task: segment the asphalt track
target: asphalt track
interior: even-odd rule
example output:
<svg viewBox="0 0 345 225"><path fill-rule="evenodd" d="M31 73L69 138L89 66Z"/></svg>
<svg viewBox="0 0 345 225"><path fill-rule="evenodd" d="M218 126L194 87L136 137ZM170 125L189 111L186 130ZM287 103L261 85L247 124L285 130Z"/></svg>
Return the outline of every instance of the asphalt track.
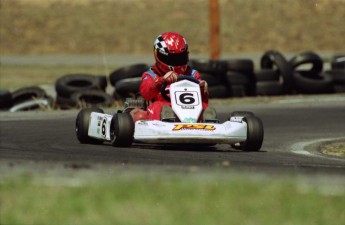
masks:
<svg viewBox="0 0 345 225"><path fill-rule="evenodd" d="M23 162L32 164L39 163L70 163L88 167L94 164L113 165L127 165L132 166L151 165L163 168L171 166L188 167L192 166L217 168L221 167L228 168L244 168L259 171L263 170L280 171L289 171L309 173L345 174L345 159L322 155L318 150L318 144L325 141L336 140L345 140L345 95L326 95L325 96L299 97L291 97L272 101L268 103L258 102L253 98L249 103L242 104L230 103L222 101L214 101L210 102L216 107L220 119L225 120L231 111L240 110L246 110L251 111L261 118L264 124L265 134L264 143L260 152L244 152L232 149L227 145L217 145L213 147L191 146L180 147L172 146L134 145L129 148L114 148L108 144L96 145L80 144L76 138L74 129L75 119L78 111L24 112L12 113L0 112L0 162L13 166L18 162ZM105 109L109 114L116 109Z"/></svg>

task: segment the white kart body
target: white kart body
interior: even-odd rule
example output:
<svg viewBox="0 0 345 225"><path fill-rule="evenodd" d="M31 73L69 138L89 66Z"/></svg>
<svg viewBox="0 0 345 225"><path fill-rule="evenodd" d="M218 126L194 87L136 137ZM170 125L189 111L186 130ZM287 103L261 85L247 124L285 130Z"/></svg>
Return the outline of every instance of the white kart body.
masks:
<svg viewBox="0 0 345 225"><path fill-rule="evenodd" d="M241 119L244 117L231 117L230 120L223 123L197 123L198 119L202 111L202 105L200 89L198 84L187 80L183 80L170 85L170 97L173 110L181 122L166 122L155 120L140 120L135 123L134 138L134 142L161 144L165 143L176 144L182 143L197 144L233 144L245 141L247 138L247 123ZM91 115L88 134L91 137L102 140L111 141L111 123L112 115L93 112Z"/></svg>
<svg viewBox="0 0 345 225"><path fill-rule="evenodd" d="M245 123L228 121L222 124L206 123L172 123L157 121L137 121L135 125L135 131L134 140L145 143L182 143L197 144L201 143L216 144L226 143L227 144L233 144L247 140L246 139L247 128Z"/></svg>

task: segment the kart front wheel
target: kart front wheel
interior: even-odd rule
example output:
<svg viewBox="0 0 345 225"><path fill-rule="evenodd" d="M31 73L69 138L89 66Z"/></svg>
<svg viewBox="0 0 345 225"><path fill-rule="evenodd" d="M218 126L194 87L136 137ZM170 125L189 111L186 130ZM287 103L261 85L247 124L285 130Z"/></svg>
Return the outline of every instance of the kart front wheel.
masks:
<svg viewBox="0 0 345 225"><path fill-rule="evenodd" d="M247 140L244 142L240 143L240 148L244 151L259 151L261 147L263 142L264 134L263 124L260 118L254 116L243 117L243 121L247 123Z"/></svg>
<svg viewBox="0 0 345 225"><path fill-rule="evenodd" d="M76 125L75 129L77 138L78 139L80 143L99 144L101 144L103 141L92 138L88 136L89 125L91 113L93 112L104 113L104 112L102 109L98 108L88 108L86 109L82 109L78 114L76 120Z"/></svg>
<svg viewBox="0 0 345 225"><path fill-rule="evenodd" d="M118 113L114 114L112 119L111 122L111 133L110 131L111 141L112 145L116 147L130 147L132 144L134 137L134 123L132 118L130 114L128 113Z"/></svg>

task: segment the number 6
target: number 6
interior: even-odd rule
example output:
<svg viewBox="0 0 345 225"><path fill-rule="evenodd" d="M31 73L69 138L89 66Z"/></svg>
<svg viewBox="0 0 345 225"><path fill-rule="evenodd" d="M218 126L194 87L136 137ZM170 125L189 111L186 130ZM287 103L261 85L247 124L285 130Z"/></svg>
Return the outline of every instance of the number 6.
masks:
<svg viewBox="0 0 345 225"><path fill-rule="evenodd" d="M193 104L195 101L194 97L192 96L195 96L191 93L184 93L180 95L179 98L180 102L184 104Z"/></svg>

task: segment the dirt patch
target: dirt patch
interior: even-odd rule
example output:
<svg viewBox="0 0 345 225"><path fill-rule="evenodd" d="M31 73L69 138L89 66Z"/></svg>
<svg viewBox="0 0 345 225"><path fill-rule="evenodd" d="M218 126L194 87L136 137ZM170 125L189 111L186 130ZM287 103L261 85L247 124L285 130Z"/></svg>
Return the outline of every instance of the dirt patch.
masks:
<svg viewBox="0 0 345 225"><path fill-rule="evenodd" d="M1 25L0 29L1 43L0 48L1 54L9 55L14 54L112 54L116 53L137 54L149 54L152 50L153 41L158 34L164 31L177 31L183 33L189 42L192 53L208 53L209 28L208 17L208 0L197 0L183 1L165 0L158 3L153 0L140 1L136 0L120 0L116 1L104 0L76 0L72 1L62 0L47 1L29 0L1 0ZM345 51L345 29L343 25L345 1L341 0L307 0L303 1L289 0L285 1L265 0L250 0L246 1L234 0L219 0L221 21L220 27L221 33L222 52L228 53L245 52L262 52L269 49L275 49L285 52L291 52L307 50L322 51Z"/></svg>
<svg viewBox="0 0 345 225"><path fill-rule="evenodd" d="M342 141L330 142L325 143L320 146L320 152L327 155L339 157L345 158L345 140Z"/></svg>

